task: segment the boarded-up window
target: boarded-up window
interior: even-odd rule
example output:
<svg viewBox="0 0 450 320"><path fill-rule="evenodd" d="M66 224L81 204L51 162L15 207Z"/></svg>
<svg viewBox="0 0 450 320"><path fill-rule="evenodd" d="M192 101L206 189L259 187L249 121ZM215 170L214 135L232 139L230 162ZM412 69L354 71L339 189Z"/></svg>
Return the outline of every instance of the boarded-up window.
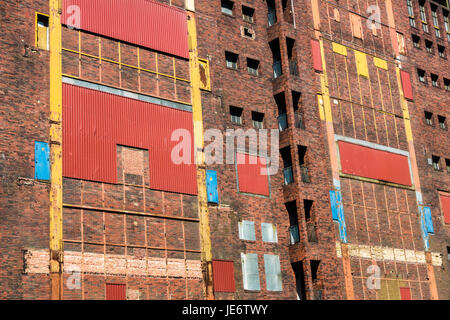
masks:
<svg viewBox="0 0 450 320"><path fill-rule="evenodd" d="M109 283L107 284L106 285L106 300L126 300L126 285L124 284L113 284Z"/></svg>
<svg viewBox="0 0 450 320"><path fill-rule="evenodd" d="M264 257L265 268L266 284L266 289L269 291L282 291L282 281L280 264L279 255L271 255L265 254Z"/></svg>
<svg viewBox="0 0 450 320"><path fill-rule="evenodd" d="M401 300L411 300L411 293L410 288L405 287L401 287L400 290Z"/></svg>
<svg viewBox="0 0 450 320"><path fill-rule="evenodd" d="M322 60L320 47L320 43L316 40L311 40L312 53L313 63L314 69L318 71L323 71Z"/></svg>
<svg viewBox="0 0 450 320"><path fill-rule="evenodd" d="M270 242L274 243L278 242L276 226L270 223L263 223L261 224L262 234L262 238L263 242Z"/></svg>
<svg viewBox="0 0 450 320"><path fill-rule="evenodd" d="M369 75L368 71L368 67L366 55L365 53L358 51L354 51L357 68L358 75L365 76L363 77L368 77Z"/></svg>
<svg viewBox="0 0 450 320"><path fill-rule="evenodd" d="M242 240L256 241L255 232L255 225L253 221L241 221L243 222L239 222L239 238Z"/></svg>
<svg viewBox="0 0 450 320"><path fill-rule="evenodd" d="M214 291L219 292L235 292L234 268L234 262L232 261L217 260L213 260L213 271L214 287Z"/></svg>
<svg viewBox="0 0 450 320"><path fill-rule="evenodd" d="M441 206L444 217L444 223L446 224L450 224L450 194L447 195L441 194L440 197Z"/></svg>
<svg viewBox="0 0 450 320"><path fill-rule="evenodd" d="M236 160L237 160L238 182L238 187L240 192L261 195L265 196L269 196L269 181L267 173L266 159L261 157L242 153L237 153Z"/></svg>
<svg viewBox="0 0 450 320"><path fill-rule="evenodd" d="M406 52L405 45L404 37L402 33L397 32L397 37L399 53L403 55L405 55Z"/></svg>
<svg viewBox="0 0 450 320"><path fill-rule="evenodd" d="M49 50L49 17L45 15L36 13L36 46L40 49L45 50Z"/></svg>
<svg viewBox="0 0 450 320"><path fill-rule="evenodd" d="M363 34L362 30L361 17L355 14L351 13L350 14L350 19L353 37L361 39L363 39Z"/></svg>
<svg viewBox="0 0 450 320"><path fill-rule="evenodd" d="M258 259L257 254L248 253L248 254L241 253L241 258L243 278L243 285L245 290L249 290L260 291L260 285L258 265Z"/></svg>
<svg viewBox="0 0 450 320"><path fill-rule="evenodd" d="M401 77L402 85L404 96L407 99L413 100L413 96L411 82L410 74L409 73L402 70L401 71Z"/></svg>

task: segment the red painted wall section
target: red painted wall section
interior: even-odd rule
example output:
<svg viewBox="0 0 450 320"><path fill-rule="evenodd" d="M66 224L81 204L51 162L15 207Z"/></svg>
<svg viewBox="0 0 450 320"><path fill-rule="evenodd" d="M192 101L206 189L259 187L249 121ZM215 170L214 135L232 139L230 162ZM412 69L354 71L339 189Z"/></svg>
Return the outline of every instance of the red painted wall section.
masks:
<svg viewBox="0 0 450 320"><path fill-rule="evenodd" d="M213 260L213 273L214 287L214 291L219 292L235 292L234 266L234 262L232 261Z"/></svg>
<svg viewBox="0 0 450 320"><path fill-rule="evenodd" d="M322 60L321 56L320 45L318 41L316 40L311 40L312 53L313 63L314 69L318 71L323 71Z"/></svg>
<svg viewBox="0 0 450 320"><path fill-rule="evenodd" d="M402 287L401 289L400 287L401 300L411 300L411 292L410 288Z"/></svg>
<svg viewBox="0 0 450 320"><path fill-rule="evenodd" d="M109 0L105 1L83 0L63 0L62 24L79 27L79 29L106 36L184 58L189 58L188 45L187 18L186 14L183 10L149 0Z"/></svg>
<svg viewBox="0 0 450 320"><path fill-rule="evenodd" d="M249 193L258 195L269 196L269 190L268 175L261 174L261 170L267 173L266 160L260 157L241 153L238 152L236 157L237 161L238 180L239 188L239 192Z"/></svg>
<svg viewBox="0 0 450 320"><path fill-rule="evenodd" d="M402 86L405 98L411 100L413 100L413 94L412 90L410 74L409 73L402 70L400 71L401 75Z"/></svg>
<svg viewBox="0 0 450 320"><path fill-rule="evenodd" d="M171 140L172 132L177 129L186 129L190 134L190 158L193 163L193 122L191 113L85 88L63 84L63 175L66 177L110 183L117 183L116 145L122 145L149 150L149 162L150 187L157 190L196 195L197 191L195 164L177 164L173 162L171 157L172 149L180 142Z"/></svg>
<svg viewBox="0 0 450 320"><path fill-rule="evenodd" d="M442 210L444 217L444 223L446 224L450 224L450 195L445 195L441 194L440 197L441 204Z"/></svg>
<svg viewBox="0 0 450 320"><path fill-rule="evenodd" d="M362 177L375 179L407 186L411 186L412 184L409 166L408 157L403 155L395 154L387 151L379 150L342 141L339 141L339 146L341 165L343 173Z"/></svg>
<svg viewBox="0 0 450 320"><path fill-rule="evenodd" d="M127 300L126 297L126 285L124 284L106 284L106 300Z"/></svg>

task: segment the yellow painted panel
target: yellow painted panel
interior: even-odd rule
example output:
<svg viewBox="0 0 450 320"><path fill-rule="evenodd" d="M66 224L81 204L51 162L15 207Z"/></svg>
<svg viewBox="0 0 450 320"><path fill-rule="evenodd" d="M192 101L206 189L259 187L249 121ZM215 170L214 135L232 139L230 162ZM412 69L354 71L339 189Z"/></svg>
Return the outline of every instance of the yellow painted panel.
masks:
<svg viewBox="0 0 450 320"><path fill-rule="evenodd" d="M357 71L359 75L366 77L368 77L369 76L368 69L366 54L362 52L358 51L355 50L355 58L357 67Z"/></svg>
<svg viewBox="0 0 450 320"><path fill-rule="evenodd" d="M325 120L324 105L323 97L320 93L317 97L318 101L319 111L320 118L322 121Z"/></svg>
<svg viewBox="0 0 450 320"><path fill-rule="evenodd" d="M386 60L375 57L374 58L374 63L376 67L386 70L388 70L388 64Z"/></svg>
<svg viewBox="0 0 450 320"><path fill-rule="evenodd" d="M48 28L38 25L37 28L37 47L40 49L44 50L48 50L48 41L47 32Z"/></svg>
<svg viewBox="0 0 450 320"><path fill-rule="evenodd" d="M342 55L347 56L347 48L344 46L334 42L333 41L332 46L334 52Z"/></svg>

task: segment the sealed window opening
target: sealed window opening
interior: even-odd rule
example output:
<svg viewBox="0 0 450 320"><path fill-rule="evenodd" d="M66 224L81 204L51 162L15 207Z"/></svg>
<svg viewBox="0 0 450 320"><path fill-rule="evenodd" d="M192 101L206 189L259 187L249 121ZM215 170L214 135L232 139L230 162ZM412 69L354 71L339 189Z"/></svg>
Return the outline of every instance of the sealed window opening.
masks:
<svg viewBox="0 0 450 320"><path fill-rule="evenodd" d="M446 129L446 117L438 115L438 119L439 127L442 129Z"/></svg>
<svg viewBox="0 0 450 320"><path fill-rule="evenodd" d="M433 51L433 42L429 41L430 40L425 40L425 44L426 50L427 52L432 53Z"/></svg>
<svg viewBox="0 0 450 320"><path fill-rule="evenodd" d="M127 300L126 295L126 285L124 284L117 284L107 283L106 286L106 300Z"/></svg>
<svg viewBox="0 0 450 320"><path fill-rule="evenodd" d="M424 70L420 69L417 69L418 77L420 82L425 83L426 83L426 81L425 74L426 74Z"/></svg>
<svg viewBox="0 0 450 320"><path fill-rule="evenodd" d="M280 152L283 162L284 180L284 184L287 185L292 184L294 181L293 177L292 162L291 152L290 147L286 147L280 150Z"/></svg>
<svg viewBox="0 0 450 320"><path fill-rule="evenodd" d="M234 266L234 261L217 260L213 260L212 263L213 272L214 286L214 292L235 292Z"/></svg>
<svg viewBox="0 0 450 320"><path fill-rule="evenodd" d="M242 240L252 241L256 241L255 228L255 223L252 221L242 221L238 223L239 229L239 238Z"/></svg>
<svg viewBox="0 0 450 320"><path fill-rule="evenodd" d="M271 48L273 60L273 78L275 79L282 75L283 74L282 67L281 58L280 43L278 38L274 40L272 40L269 44L270 48Z"/></svg>
<svg viewBox="0 0 450 320"><path fill-rule="evenodd" d="M252 117L253 127L256 129L263 129L264 113L256 112L257 111L252 111Z"/></svg>
<svg viewBox="0 0 450 320"><path fill-rule="evenodd" d="M413 34L412 37L412 39L414 47L419 48L420 48L420 37L416 35Z"/></svg>
<svg viewBox="0 0 450 320"><path fill-rule="evenodd" d="M45 15L37 13L36 16L36 47L43 50L49 50L49 17Z"/></svg>
<svg viewBox="0 0 450 320"><path fill-rule="evenodd" d="M447 91L450 91L450 80L445 78L444 79L444 86Z"/></svg>
<svg viewBox="0 0 450 320"><path fill-rule="evenodd" d="M250 59L252 58L247 58L247 65L248 73L252 75L259 75L259 66L260 62L258 60Z"/></svg>
<svg viewBox="0 0 450 320"><path fill-rule="evenodd" d="M232 15L233 15L233 12L234 2L227 0L221 0L221 12L225 14Z"/></svg>
<svg viewBox="0 0 450 320"><path fill-rule="evenodd" d="M268 11L268 25L269 27L273 25L277 22L277 17L276 12L275 1L273 0L266 0Z"/></svg>
<svg viewBox="0 0 450 320"><path fill-rule="evenodd" d="M433 116L433 113L426 111L424 111L425 116L426 124L431 125L433 125L433 119L432 121Z"/></svg>
<svg viewBox="0 0 450 320"><path fill-rule="evenodd" d="M243 284L244 290L260 291L260 284L258 264L258 258L257 254L248 253L248 254L241 253L241 259L243 278Z"/></svg>
<svg viewBox="0 0 450 320"><path fill-rule="evenodd" d="M243 5L242 8L242 12L243 20L247 22L252 23L254 22L254 15L255 9L248 7Z"/></svg>
<svg viewBox="0 0 450 320"><path fill-rule="evenodd" d="M411 291L409 287L401 287L399 288L400 292L401 300L411 300Z"/></svg>
<svg viewBox="0 0 450 320"><path fill-rule="evenodd" d="M350 13L350 20L351 24L352 34L354 38L363 39L363 34L362 27L361 18L359 15L352 13Z"/></svg>
<svg viewBox="0 0 450 320"><path fill-rule="evenodd" d="M226 61L226 65L228 68L237 70L238 66L238 54L237 54L230 52L226 51L225 53Z"/></svg>
<svg viewBox="0 0 450 320"><path fill-rule="evenodd" d="M303 262L299 261L291 264L295 277L296 283L297 299L300 300L306 300L306 295L305 276L303 266Z"/></svg>
<svg viewBox="0 0 450 320"><path fill-rule="evenodd" d="M279 131L283 131L288 128L287 114L286 105L286 101L285 92L281 92L274 96L275 101L277 105L278 111L278 117Z"/></svg>
<svg viewBox="0 0 450 320"><path fill-rule="evenodd" d="M298 220L297 207L296 202L295 200L284 204L288 213L289 217L290 229L289 227L290 237L290 244L292 245L296 243L300 242L299 233Z"/></svg>
<svg viewBox="0 0 450 320"><path fill-rule="evenodd" d="M267 291L282 291L282 279L279 256L277 255L264 254L265 273L266 279L266 287Z"/></svg>
<svg viewBox="0 0 450 320"><path fill-rule="evenodd" d="M231 121L234 123L238 124L242 124L242 117L243 109L238 107L230 106L230 111Z"/></svg>
<svg viewBox="0 0 450 320"><path fill-rule="evenodd" d="M446 167L447 174L448 173L450 173L450 159L445 159Z"/></svg>
<svg viewBox="0 0 450 320"><path fill-rule="evenodd" d="M262 223L261 226L262 238L263 242L273 243L277 243L278 242L276 225L269 223Z"/></svg>
<svg viewBox="0 0 450 320"><path fill-rule="evenodd" d="M439 87L438 76L439 75L431 74L431 78L433 87Z"/></svg>
<svg viewBox="0 0 450 320"><path fill-rule="evenodd" d="M446 54L445 56L445 47L443 46L438 45L438 53L441 58L445 58Z"/></svg>
<svg viewBox="0 0 450 320"><path fill-rule="evenodd" d="M433 155L432 156L432 163L434 170L440 170L440 157Z"/></svg>
<svg viewBox="0 0 450 320"><path fill-rule="evenodd" d="M320 263L322 261L318 260L310 260L311 271L312 281L314 282L318 280L319 271Z"/></svg>

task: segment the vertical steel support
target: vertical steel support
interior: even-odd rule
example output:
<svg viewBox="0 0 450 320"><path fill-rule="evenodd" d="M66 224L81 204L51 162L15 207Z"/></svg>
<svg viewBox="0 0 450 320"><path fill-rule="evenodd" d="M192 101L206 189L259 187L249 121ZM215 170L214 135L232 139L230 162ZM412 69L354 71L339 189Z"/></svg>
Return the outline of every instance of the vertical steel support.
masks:
<svg viewBox="0 0 450 320"><path fill-rule="evenodd" d="M51 300L57 300L62 299L63 293L63 250L62 227L62 75L61 52L61 0L49 0L49 10L50 14L49 18L50 56L50 158L51 163L50 167L51 171L50 208L50 215L49 219L50 225L50 264Z"/></svg>
<svg viewBox="0 0 450 320"><path fill-rule="evenodd" d="M200 84L200 71L198 58L197 37L195 14L193 11L187 11L189 44L190 70L192 107L194 126L194 136L195 156L197 169L198 202L200 225L202 270L203 272L205 287L205 298L209 300L214 300L212 270L212 254L210 234L209 218L206 185L206 171L204 151L203 128L202 108Z"/></svg>

